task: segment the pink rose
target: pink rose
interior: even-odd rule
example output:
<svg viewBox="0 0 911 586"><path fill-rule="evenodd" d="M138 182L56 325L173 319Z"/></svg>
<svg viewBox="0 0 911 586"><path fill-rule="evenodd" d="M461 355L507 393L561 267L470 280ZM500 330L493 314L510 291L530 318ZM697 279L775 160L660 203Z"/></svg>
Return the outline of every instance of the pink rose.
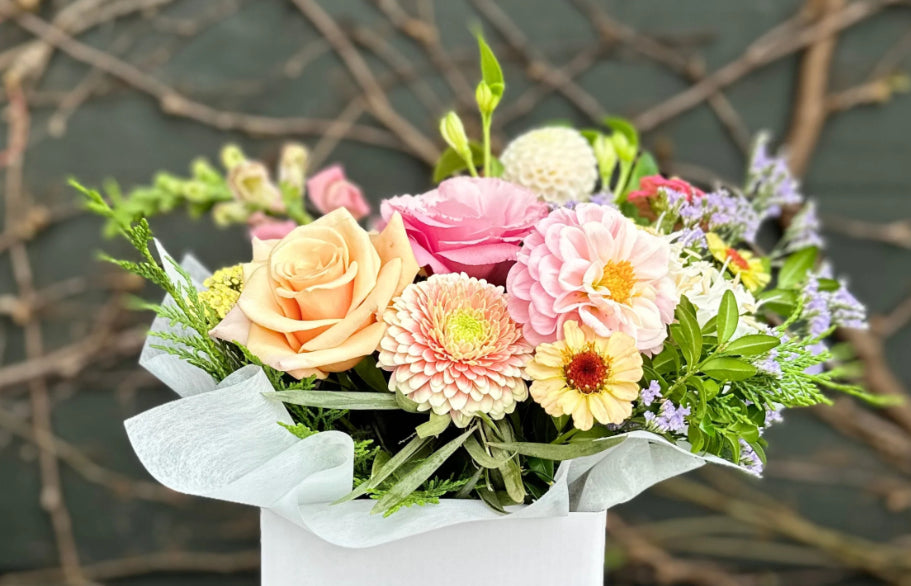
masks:
<svg viewBox="0 0 911 586"><path fill-rule="evenodd" d="M370 207L358 186L347 179L343 168L339 165L333 165L321 171L307 180L307 194L314 207L322 214L326 214L338 208L346 208L354 218L358 220L370 214Z"/></svg>
<svg viewBox="0 0 911 586"><path fill-rule="evenodd" d="M392 198L383 202L381 208L382 217L386 222L397 212L402 216L409 239L419 264L430 269L434 274L460 272L498 285L504 284L507 272L514 262L522 240L532 229L537 221L547 216L550 209L529 190L501 179L457 177L442 182L438 188L419 196L405 195Z"/></svg>
<svg viewBox="0 0 911 586"><path fill-rule="evenodd" d="M281 220L268 216L261 212L256 212L248 219L248 223L251 239L256 238L260 240L266 240L281 239L299 225L294 220Z"/></svg>

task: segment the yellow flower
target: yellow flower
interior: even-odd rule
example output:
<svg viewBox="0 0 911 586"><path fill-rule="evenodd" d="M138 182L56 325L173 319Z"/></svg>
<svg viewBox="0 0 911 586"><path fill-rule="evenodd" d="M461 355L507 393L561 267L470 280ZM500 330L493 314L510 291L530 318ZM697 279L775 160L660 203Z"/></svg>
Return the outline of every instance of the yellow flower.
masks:
<svg viewBox="0 0 911 586"><path fill-rule="evenodd" d="M228 312L233 308L243 289L243 264L232 266L220 269L204 281L205 290L199 293L200 300L214 311L219 319L223 319Z"/></svg>
<svg viewBox="0 0 911 586"><path fill-rule="evenodd" d="M771 276L764 266L762 260L746 250L736 250L728 246L717 234L710 232L706 234L706 238L710 252L719 262L727 263L727 267L735 276L739 276L742 282L749 290L754 292L762 288L770 282Z"/></svg>
<svg viewBox="0 0 911 586"><path fill-rule="evenodd" d="M631 416L632 402L637 399L639 392L638 382L643 376L642 359L633 336L620 332L615 332L606 338L598 336L589 328L568 320L563 327L565 339L552 343L545 343L537 346L534 358L526 367L526 375L533 381L530 390L533 399L552 416L572 415L574 426L583 431L591 428L595 420L603 424L619 424Z"/></svg>

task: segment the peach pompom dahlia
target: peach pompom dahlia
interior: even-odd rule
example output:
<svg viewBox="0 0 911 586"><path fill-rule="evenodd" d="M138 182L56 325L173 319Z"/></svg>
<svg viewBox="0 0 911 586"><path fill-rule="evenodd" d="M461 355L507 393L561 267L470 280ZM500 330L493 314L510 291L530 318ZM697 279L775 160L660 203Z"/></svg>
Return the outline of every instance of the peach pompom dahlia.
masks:
<svg viewBox="0 0 911 586"><path fill-rule="evenodd" d="M547 413L553 416L571 415L576 428L584 431L592 428L595 420L603 424L620 424L632 414L632 403L639 395L639 380L643 377L642 357L636 348L634 338L618 331L606 338L596 335L592 330L573 321L568 321L563 325L564 335L560 342L542 344L537 347L534 359L526 366L526 373L532 379L531 392L533 400L541 405Z"/></svg>
<svg viewBox="0 0 911 586"><path fill-rule="evenodd" d="M380 345L378 365L392 373L389 390L400 392L416 403L421 411L433 410L438 415L449 414L456 426L465 427L476 413L483 413L496 420L514 411L516 403L527 398L527 386L522 377L522 369L530 358L532 348L522 337L520 327L509 317L504 289L464 274L449 273L431 276L428 280L408 286L385 313L383 318L388 327Z"/></svg>

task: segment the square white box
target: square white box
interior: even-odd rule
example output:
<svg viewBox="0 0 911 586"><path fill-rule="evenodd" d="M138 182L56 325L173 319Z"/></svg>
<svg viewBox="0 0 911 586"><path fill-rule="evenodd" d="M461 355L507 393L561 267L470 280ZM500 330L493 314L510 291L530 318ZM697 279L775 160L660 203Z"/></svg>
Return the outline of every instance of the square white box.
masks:
<svg viewBox="0 0 911 586"><path fill-rule="evenodd" d="M327 542L270 511L263 509L261 516L262 563L262 586L379 586L497 586L549 584L580 586L599 586L603 584L606 512L588 513L572 513L564 517L500 519L465 523L432 531L378 546L360 549L340 547Z"/></svg>

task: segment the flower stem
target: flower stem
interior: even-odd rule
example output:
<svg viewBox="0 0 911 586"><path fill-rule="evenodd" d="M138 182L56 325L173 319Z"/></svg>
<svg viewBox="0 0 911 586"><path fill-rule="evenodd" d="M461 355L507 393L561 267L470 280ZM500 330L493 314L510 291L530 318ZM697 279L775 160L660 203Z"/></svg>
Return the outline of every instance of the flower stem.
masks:
<svg viewBox="0 0 911 586"><path fill-rule="evenodd" d="M489 178L491 171L491 132L492 116L489 114L482 114L483 141L484 157L484 176Z"/></svg>

